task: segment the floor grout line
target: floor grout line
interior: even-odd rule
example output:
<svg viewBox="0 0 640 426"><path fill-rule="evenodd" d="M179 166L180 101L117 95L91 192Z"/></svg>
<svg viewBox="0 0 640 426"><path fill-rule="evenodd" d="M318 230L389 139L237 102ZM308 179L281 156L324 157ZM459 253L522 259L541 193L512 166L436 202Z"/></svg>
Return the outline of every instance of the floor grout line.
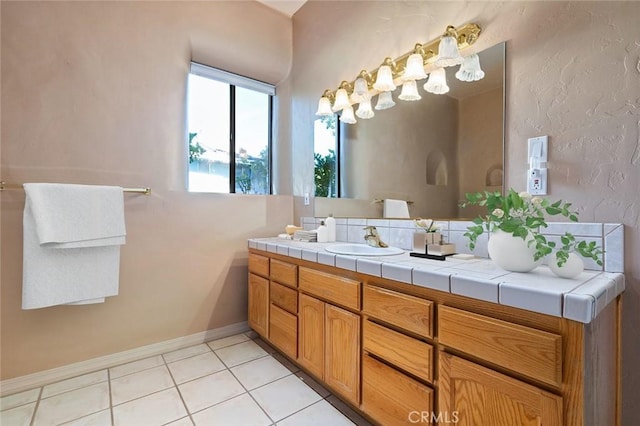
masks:
<svg viewBox="0 0 640 426"><path fill-rule="evenodd" d="M106 370L106 379L108 395L108 407L111 426L116 426L114 408L173 388L177 392L187 415L171 421L169 423L188 418L191 423L195 425L193 415L247 394L251 399L267 417L273 426L277 423L267 412L265 408L257 401L252 392L286 378L292 375L317 394L320 399L286 416L278 421L282 421L332 396L331 392L325 397L296 374L303 370L292 371L275 356L278 352L271 353L255 342L260 336L251 337L247 333L239 333L248 340L239 341L214 349L208 344L217 340L212 340L165 353L152 356L129 362L107 367L41 386L33 389L39 389L37 398L33 401L11 408L16 408L36 402L34 408L29 425L34 426L37 414L42 400L104 383L105 381L96 382L74 388L43 398L45 386L53 385L68 380ZM179 386L219 373L227 371L240 385L245 392L215 403L191 414ZM171 377L172 386L157 390L114 405L112 381L163 366ZM275 361L286 370L287 374L264 383L250 390L242 382L232 369L263 359L268 357ZM220 370L191 379L183 383L178 384L169 366L173 363L186 360L208 353L210 350L224 368ZM235 365L229 365L230 359L226 362L218 355L216 351L248 342L252 342L259 347L264 353L255 358L247 360ZM161 363L124 374L113 378L111 369L140 361L160 357ZM197 346L205 344L209 350L168 362L164 355ZM88 413L70 421L75 421L103 412L106 408L92 413ZM329 402L329 404L345 417L351 421L347 415L343 413ZM228 336L223 339L234 336Z"/></svg>

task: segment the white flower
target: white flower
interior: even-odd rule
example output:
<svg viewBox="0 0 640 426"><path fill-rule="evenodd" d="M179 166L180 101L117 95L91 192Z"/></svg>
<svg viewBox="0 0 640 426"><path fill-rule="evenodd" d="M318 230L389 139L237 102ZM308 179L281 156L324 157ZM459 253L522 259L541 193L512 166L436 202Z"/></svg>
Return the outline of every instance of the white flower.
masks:
<svg viewBox="0 0 640 426"><path fill-rule="evenodd" d="M498 218L502 218L504 215L504 211L501 209L497 208L493 210L492 215Z"/></svg>
<svg viewBox="0 0 640 426"><path fill-rule="evenodd" d="M538 197L533 197L531 200L532 204L537 205L541 204L543 200L542 198Z"/></svg>
<svg viewBox="0 0 640 426"><path fill-rule="evenodd" d="M523 191L518 194L522 200L523 199L525 201L531 200L532 199L532 195L527 192Z"/></svg>

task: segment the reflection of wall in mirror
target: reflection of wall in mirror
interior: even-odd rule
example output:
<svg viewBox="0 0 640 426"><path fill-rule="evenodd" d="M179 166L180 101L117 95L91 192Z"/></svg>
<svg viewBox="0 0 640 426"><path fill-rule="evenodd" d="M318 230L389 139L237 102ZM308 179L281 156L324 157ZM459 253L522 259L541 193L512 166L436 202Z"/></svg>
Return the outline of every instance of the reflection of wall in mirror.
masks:
<svg viewBox="0 0 640 426"><path fill-rule="evenodd" d="M377 112L372 120L359 120L357 124L344 126L344 160L349 166L344 172L343 193L345 197L368 200L390 198L412 200L411 216L429 215L435 217L452 217L457 215L457 179L456 142L458 130L458 101L450 97L425 93L422 100L414 102L397 101L394 108ZM433 184L428 183L428 173L433 175ZM432 164L428 169L429 157Z"/></svg>

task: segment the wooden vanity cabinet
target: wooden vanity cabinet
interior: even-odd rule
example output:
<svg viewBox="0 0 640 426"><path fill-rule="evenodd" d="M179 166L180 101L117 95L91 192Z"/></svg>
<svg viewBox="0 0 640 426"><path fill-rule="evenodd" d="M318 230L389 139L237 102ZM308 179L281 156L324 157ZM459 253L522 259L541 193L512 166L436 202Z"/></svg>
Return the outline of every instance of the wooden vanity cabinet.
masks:
<svg viewBox="0 0 640 426"><path fill-rule="evenodd" d="M299 293L299 316L298 361L301 366L323 381L331 389L357 407L360 401L360 361L361 357L360 338L360 315L331 303L339 299L342 305L359 307L359 282L334 276L305 268L300 269L300 288L311 294ZM344 285L346 290L344 297L340 296L339 285ZM328 301L319 300L320 296Z"/></svg>
<svg viewBox="0 0 640 426"><path fill-rule="evenodd" d="M264 338L268 338L269 300L269 270L270 260L268 257L253 253L249 253L248 266L249 271L248 284L248 323L250 327Z"/></svg>
<svg viewBox="0 0 640 426"><path fill-rule="evenodd" d="M298 305L297 278L298 269L297 265L292 264L274 259L270 259L269 308L269 340L286 355L293 359L297 359L298 337Z"/></svg>
<svg viewBox="0 0 640 426"><path fill-rule="evenodd" d="M620 299L608 305L591 323L587 324L375 277L252 249L249 258L249 325L264 338L375 424L384 425L449 423L470 426L555 425L579 426L620 425L619 353L620 349Z"/></svg>
<svg viewBox="0 0 640 426"><path fill-rule="evenodd" d="M490 425L497 426L532 425L557 426L563 425L563 404L562 397L510 377L448 353L441 351L439 361L439 412L448 413L451 418L455 418L457 425L464 426Z"/></svg>

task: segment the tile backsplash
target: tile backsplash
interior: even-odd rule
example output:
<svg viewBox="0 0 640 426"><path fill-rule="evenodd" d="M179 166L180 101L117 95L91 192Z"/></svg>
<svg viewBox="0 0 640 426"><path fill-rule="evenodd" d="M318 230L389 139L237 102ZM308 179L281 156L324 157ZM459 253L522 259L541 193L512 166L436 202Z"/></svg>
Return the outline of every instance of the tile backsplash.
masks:
<svg viewBox="0 0 640 426"><path fill-rule="evenodd" d="M550 222L548 227L544 229L543 233L549 240L559 242L560 236L569 231L578 238L588 241L594 241L606 251L603 257L603 267L598 266L593 260L583 258L587 270L603 270L607 272L624 272L624 228L622 224L597 223ZM413 220L403 219L336 218L336 235L338 241L359 243L364 242L364 226L375 226L382 240L391 246L401 248L405 250L412 250L413 235L418 229ZM464 235L468 226L472 225L472 221L436 221L445 241L455 244L457 253L470 253L479 257L488 258L487 246L489 237L488 233L483 234L479 239L473 252L468 248L468 240ZM302 217L300 222L305 230L315 230L325 218Z"/></svg>

